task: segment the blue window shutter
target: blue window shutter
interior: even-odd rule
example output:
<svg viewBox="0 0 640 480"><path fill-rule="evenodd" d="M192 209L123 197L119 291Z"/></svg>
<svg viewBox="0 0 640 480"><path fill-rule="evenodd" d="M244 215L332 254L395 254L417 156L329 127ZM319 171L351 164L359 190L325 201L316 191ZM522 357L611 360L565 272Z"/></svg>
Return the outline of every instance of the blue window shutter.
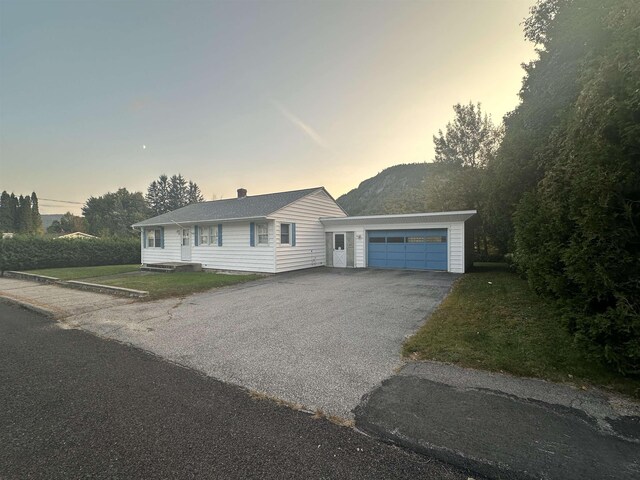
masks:
<svg viewBox="0 0 640 480"><path fill-rule="evenodd" d="M194 228L194 246L198 246L199 244L199 227L196 225Z"/></svg>
<svg viewBox="0 0 640 480"><path fill-rule="evenodd" d="M165 230L164 227L160 227L161 235L161 247L163 250L165 245L164 238L165 237L164 230Z"/></svg>
<svg viewBox="0 0 640 480"><path fill-rule="evenodd" d="M222 224L218 224L218 246L222 246L223 244L222 235L223 231Z"/></svg>
<svg viewBox="0 0 640 480"><path fill-rule="evenodd" d="M294 223L292 223L290 228L291 230L290 234L291 236L291 246L296 246L296 224Z"/></svg>
<svg viewBox="0 0 640 480"><path fill-rule="evenodd" d="M255 224L254 222L250 222L250 246L253 247L255 246Z"/></svg>
<svg viewBox="0 0 640 480"><path fill-rule="evenodd" d="M147 231L144 227L142 230L143 240L143 248L147 248Z"/></svg>

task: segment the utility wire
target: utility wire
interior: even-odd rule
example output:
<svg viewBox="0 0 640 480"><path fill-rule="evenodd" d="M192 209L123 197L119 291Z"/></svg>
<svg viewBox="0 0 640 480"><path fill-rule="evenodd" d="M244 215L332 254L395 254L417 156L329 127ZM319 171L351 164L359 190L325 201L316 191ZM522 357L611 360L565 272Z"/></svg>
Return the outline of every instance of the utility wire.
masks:
<svg viewBox="0 0 640 480"><path fill-rule="evenodd" d="M63 203L76 204L80 205L84 205L84 202L68 201L63 200L59 200L44 198L39 198L39 200L49 201Z"/></svg>

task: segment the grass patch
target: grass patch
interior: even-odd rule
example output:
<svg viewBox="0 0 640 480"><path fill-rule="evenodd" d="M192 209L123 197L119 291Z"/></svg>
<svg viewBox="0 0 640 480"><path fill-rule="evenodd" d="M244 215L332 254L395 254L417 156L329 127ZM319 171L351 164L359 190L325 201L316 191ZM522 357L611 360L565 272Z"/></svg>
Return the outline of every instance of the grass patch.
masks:
<svg viewBox="0 0 640 480"><path fill-rule="evenodd" d="M144 272L139 271L139 265L111 265L107 266L62 268L31 270L28 273L50 276L65 280L81 280L86 282L148 291L149 295L146 299L155 299L176 296L182 296L215 288L246 282L260 278L258 275L244 274L237 275L203 272L184 272L166 273Z"/></svg>
<svg viewBox="0 0 640 480"><path fill-rule="evenodd" d="M237 275L201 272L186 272L164 273L141 272L134 274L126 274L119 276L102 279L98 278L87 280L96 283L139 290L144 290L149 292L147 299L155 299L176 296L182 296L194 293L245 282L261 278L257 275Z"/></svg>
<svg viewBox="0 0 640 480"><path fill-rule="evenodd" d="M95 277L107 276L138 271L141 265L135 264L129 265L113 265L86 267L55 268L31 270L26 272L29 273L54 277L64 280L77 280Z"/></svg>
<svg viewBox="0 0 640 480"><path fill-rule="evenodd" d="M450 294L417 333L405 342L403 353L411 358L455 363L467 367L506 372L513 374L581 385L591 384L640 398L640 380L624 377L584 353L574 344L572 336L568 333L555 308L530 290L527 282L508 270L505 264L476 264L474 271L463 276L454 286Z"/></svg>

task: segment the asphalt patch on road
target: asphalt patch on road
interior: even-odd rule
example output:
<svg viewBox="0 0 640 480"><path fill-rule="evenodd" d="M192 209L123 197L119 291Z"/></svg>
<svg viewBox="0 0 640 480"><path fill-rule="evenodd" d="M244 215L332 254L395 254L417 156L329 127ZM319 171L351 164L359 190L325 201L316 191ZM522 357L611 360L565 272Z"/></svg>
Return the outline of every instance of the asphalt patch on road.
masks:
<svg viewBox="0 0 640 480"><path fill-rule="evenodd" d="M558 409L536 402L474 389L458 388L416 377L399 375L390 378L363 399L363 403L354 410L356 427L378 438L434 457L451 464L478 472L490 478L581 480L586 478L620 480L640 478L640 444L602 433L591 421L585 421L584 415L574 415L573 409Z"/></svg>

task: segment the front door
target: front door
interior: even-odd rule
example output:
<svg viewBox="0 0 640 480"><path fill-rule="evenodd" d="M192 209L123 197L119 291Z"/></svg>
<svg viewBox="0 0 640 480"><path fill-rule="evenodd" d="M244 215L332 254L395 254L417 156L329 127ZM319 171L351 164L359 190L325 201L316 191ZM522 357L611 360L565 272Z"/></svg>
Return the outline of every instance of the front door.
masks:
<svg viewBox="0 0 640 480"><path fill-rule="evenodd" d="M181 253L181 261L191 261L191 240L190 229L182 229Z"/></svg>
<svg viewBox="0 0 640 480"><path fill-rule="evenodd" d="M333 266L338 267L345 268L347 265L347 256L345 246L345 233L334 233L333 252Z"/></svg>

